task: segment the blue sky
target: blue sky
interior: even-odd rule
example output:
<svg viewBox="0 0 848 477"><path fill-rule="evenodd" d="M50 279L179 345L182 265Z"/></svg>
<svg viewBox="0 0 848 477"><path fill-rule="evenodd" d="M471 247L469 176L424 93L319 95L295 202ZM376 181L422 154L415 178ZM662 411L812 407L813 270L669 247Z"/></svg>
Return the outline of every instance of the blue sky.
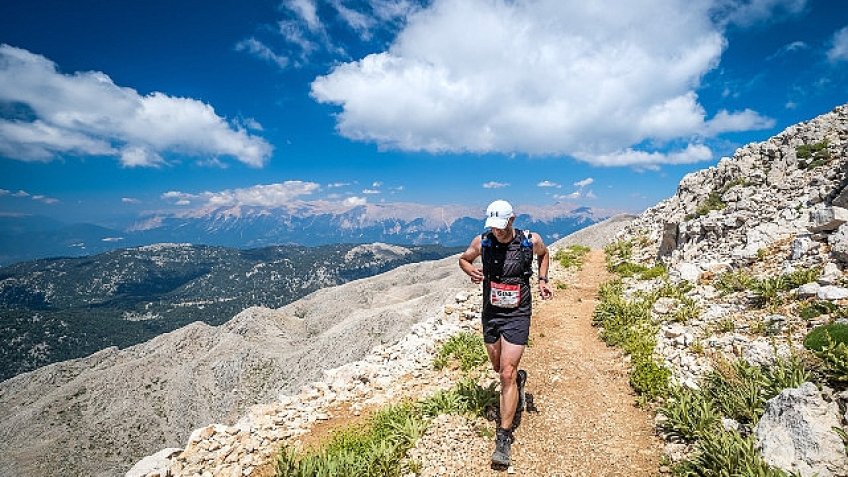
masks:
<svg viewBox="0 0 848 477"><path fill-rule="evenodd" d="M116 222L147 212L227 205L333 204L338 208L362 203L397 202L483 207L495 197L541 207L559 204L639 211L673 194L682 175L712 165L745 143L764 140L794 123L815 117L848 100L848 3L835 0L665 0L590 2L558 0L412 0L144 1L32 1L0 3L0 214L40 214L71 221Z"/></svg>

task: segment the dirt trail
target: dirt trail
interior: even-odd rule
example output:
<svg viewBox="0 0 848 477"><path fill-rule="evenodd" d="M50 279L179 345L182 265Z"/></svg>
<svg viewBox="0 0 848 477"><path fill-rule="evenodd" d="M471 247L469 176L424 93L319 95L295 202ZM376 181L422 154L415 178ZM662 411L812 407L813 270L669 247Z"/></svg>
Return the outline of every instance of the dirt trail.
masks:
<svg viewBox="0 0 848 477"><path fill-rule="evenodd" d="M649 413L634 406L635 397L628 383L628 371L621 352L600 342L597 329L591 325L599 285L611 278L605 267L603 251L593 250L579 272L565 274L552 263L551 276L567 285L567 289L555 289L555 297L547 302L534 298L534 312L531 328L531 346L526 349L521 365L529 374L527 389L538 412L525 412L514 434L516 438L512 448L513 466L507 471L490 469L490 457L495 442L492 436L481 436L480 427L494 431L494 424L480 420L473 424L457 416L443 416L432 425L417 447L425 453L417 476L498 476L509 474L528 476L622 476L633 477L657 475L662 448L660 439L656 437ZM330 430L359 419L334 413L334 418L314 430L318 436L326 436Z"/></svg>
<svg viewBox="0 0 848 477"><path fill-rule="evenodd" d="M606 270L603 251L593 250L581 270L560 280L568 286L563 290L555 290L555 297L550 301L535 300L531 332L532 345L525 351L520 367L529 372L527 390L539 412L525 412L515 433L516 440L512 448L512 474L526 476L657 476L662 449L660 439L656 437L649 413L634 406L635 397L628 383L628 371L621 352L604 344L599 338L597 329L591 325L599 285L611 278ZM449 475L464 476L505 475L504 471L491 470L489 462L494 443L469 427L461 431L445 429L456 425L456 420L450 420L442 429L423 438L432 442L424 445L439 455L436 463L423 465L421 476ZM562 271L552 270L552 276L563 276Z"/></svg>
<svg viewBox="0 0 848 477"><path fill-rule="evenodd" d="M515 433L517 440L513 450L514 469L521 475L626 476L652 476L658 473L661 444L655 434L649 413L634 406L634 396L628 383L628 372L620 352L604 344L598 337L598 330L591 325L598 286L611 278L605 268L603 251L591 251L582 269L569 282L566 290L557 290L554 299L547 301L536 300L532 328L533 344L525 353L521 366L529 372L527 391L533 395L539 413L526 413Z"/></svg>

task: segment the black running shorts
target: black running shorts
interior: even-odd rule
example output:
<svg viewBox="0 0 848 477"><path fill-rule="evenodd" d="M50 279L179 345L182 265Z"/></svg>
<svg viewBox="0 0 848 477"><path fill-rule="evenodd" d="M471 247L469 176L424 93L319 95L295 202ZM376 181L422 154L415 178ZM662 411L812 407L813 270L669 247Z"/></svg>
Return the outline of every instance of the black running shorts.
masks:
<svg viewBox="0 0 848 477"><path fill-rule="evenodd" d="M495 344L502 335L510 344L522 345L526 346L529 338L530 316L520 316L518 317L504 317L482 318L484 342L488 344Z"/></svg>

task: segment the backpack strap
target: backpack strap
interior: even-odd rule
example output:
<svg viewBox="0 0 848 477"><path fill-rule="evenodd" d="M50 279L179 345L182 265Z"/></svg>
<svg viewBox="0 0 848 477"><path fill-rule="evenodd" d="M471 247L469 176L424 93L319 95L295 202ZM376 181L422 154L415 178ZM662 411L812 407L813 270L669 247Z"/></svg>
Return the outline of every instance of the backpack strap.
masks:
<svg viewBox="0 0 848 477"><path fill-rule="evenodd" d="M528 278L533 275L532 266L534 256L533 251L532 234L529 230L519 231L518 232L521 243L521 247L523 262L523 275Z"/></svg>
<svg viewBox="0 0 848 477"><path fill-rule="evenodd" d="M483 266L484 277L487 281L489 278L488 274L492 267L492 262L491 264L492 256L490 250L492 246L492 241L491 232L483 232L481 235L481 258Z"/></svg>

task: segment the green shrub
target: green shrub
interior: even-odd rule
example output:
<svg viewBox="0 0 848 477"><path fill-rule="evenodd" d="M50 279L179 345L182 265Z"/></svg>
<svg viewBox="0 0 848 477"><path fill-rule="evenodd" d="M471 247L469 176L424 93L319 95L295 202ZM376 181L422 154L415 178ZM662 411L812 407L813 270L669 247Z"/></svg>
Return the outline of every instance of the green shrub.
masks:
<svg viewBox="0 0 848 477"><path fill-rule="evenodd" d="M698 318L700 315L701 309L694 300L688 297L684 297L681 301L681 303L672 315L672 319L677 322L686 322Z"/></svg>
<svg viewBox="0 0 848 477"><path fill-rule="evenodd" d="M711 210L720 210L727 206L721 199L721 192L711 192L704 203L700 204L696 212L700 216L708 214Z"/></svg>
<svg viewBox="0 0 848 477"><path fill-rule="evenodd" d="M447 366L453 360L457 360L461 370L468 371L484 363L488 360L487 354L481 337L475 333L463 332L452 336L444 343L440 347L434 360L434 365L435 369L440 370Z"/></svg>
<svg viewBox="0 0 848 477"><path fill-rule="evenodd" d="M805 268L796 270L783 275L785 282L785 290L790 290L801 286L808 283L815 282L821 274L821 268L814 267L812 268Z"/></svg>
<svg viewBox="0 0 848 477"><path fill-rule="evenodd" d="M628 277L636 275L640 275L648 271L648 267L640 264L624 261L626 262L621 262L609 268L612 273L615 273L622 277Z"/></svg>
<svg viewBox="0 0 848 477"><path fill-rule="evenodd" d="M728 318L724 318L716 323L715 328L716 332L721 333L727 333L735 331L736 327L735 323L732 319Z"/></svg>
<svg viewBox="0 0 848 477"><path fill-rule="evenodd" d="M821 351L827 346L829 341L835 344L843 343L848 345L848 324L838 323L833 323L813 328L807 335L804 340L804 345L806 348L816 352Z"/></svg>
<svg viewBox="0 0 848 477"><path fill-rule="evenodd" d="M798 387L803 383L811 379L811 374L798 354L794 354L787 358L778 358L773 365L766 368L763 372L764 384L762 392L764 400L768 400L776 396L785 389Z"/></svg>
<svg viewBox="0 0 848 477"><path fill-rule="evenodd" d="M553 258L559 262L562 267L567 269L572 267L578 269L582 268L586 256L591 249L583 245L575 244L559 250L554 254Z"/></svg>
<svg viewBox="0 0 848 477"><path fill-rule="evenodd" d="M668 278L668 271L666 266L662 264L658 264L654 266L645 270L640 273L640 278L644 280L648 280L658 278Z"/></svg>
<svg viewBox="0 0 848 477"><path fill-rule="evenodd" d="M666 281L658 288L652 294L650 298L652 302L661 297L665 297L674 298L683 301L687 299L686 294L694 288L693 284L687 281L682 281L675 284Z"/></svg>
<svg viewBox="0 0 848 477"><path fill-rule="evenodd" d="M318 448L299 453L285 446L277 456L276 473L277 477L328 477L344 475L369 477L398 476L405 474L401 464L406 453L425 432L430 418L442 414L472 414L480 417L486 410L498 402L499 396L494 383L484 389L469 378L464 378L453 389L440 391L417 403L405 403L388 407L378 412L366 424L342 429L334 433L328 441Z"/></svg>
<svg viewBox="0 0 848 477"><path fill-rule="evenodd" d="M634 245L632 241L623 240L608 244L604 248L605 256L608 270L615 273L614 268L622 262L629 261L632 255L632 250Z"/></svg>
<svg viewBox="0 0 848 477"><path fill-rule="evenodd" d="M595 310L592 322L603 327L601 337L608 344L620 347L631 356L630 383L638 393L648 399L655 399L664 395L667 391L670 374L669 370L654 360L653 350L656 345L656 334L658 327L652 322L650 311L655 299L652 295L648 297L638 297L631 301L624 298L621 281L614 281L603 284L599 290L600 301Z"/></svg>
<svg viewBox="0 0 848 477"><path fill-rule="evenodd" d="M754 280L753 279L750 273L744 270L739 270L731 272L726 272L720 275L716 283L716 288L721 292L725 294L730 293L744 291L750 288Z"/></svg>
<svg viewBox="0 0 848 477"><path fill-rule="evenodd" d="M811 374L798 354L785 358L778 358L771 366L765 367L754 366L741 359L734 362L718 361L713 371L705 377L703 389L705 395L722 414L743 423L754 425L762 415L766 401L776 396L784 389L797 387L804 382L810 380Z"/></svg>
<svg viewBox="0 0 848 477"><path fill-rule="evenodd" d="M763 412L765 400L763 390L767 383L760 368L749 364L745 361L740 359L733 363L722 361L717 362L715 368L705 378L704 389L708 396L722 414L741 423L756 424Z"/></svg>
<svg viewBox="0 0 848 477"><path fill-rule="evenodd" d="M636 392L645 397L652 400L665 396L668 392L669 382L671 375L671 371L651 358L642 356L631 361L632 368L630 376L630 384Z"/></svg>
<svg viewBox="0 0 848 477"><path fill-rule="evenodd" d="M478 385L475 381L468 377L465 377L456 384L456 393L461 397L463 404L463 413L469 413L475 416L485 416L486 411L497 406L499 402L500 395L496 388L497 383L494 382L485 388Z"/></svg>
<svg viewBox="0 0 848 477"><path fill-rule="evenodd" d="M804 303L799 307L798 312L800 317L806 320L811 320L823 314L833 314L839 310L839 306L831 302L827 301L816 300L814 301Z"/></svg>
<svg viewBox="0 0 848 477"><path fill-rule="evenodd" d="M658 411L666 418L658 425L661 429L672 437L692 442L716 431L720 425L720 416L715 410L711 401L701 392L678 387L670 389L669 397Z"/></svg>
<svg viewBox="0 0 848 477"><path fill-rule="evenodd" d="M830 381L844 386L848 381L848 334L848 325L837 323L827 325L815 328L808 334L804 341L805 347L812 350L824 365L824 371L826 378Z"/></svg>
<svg viewBox="0 0 848 477"><path fill-rule="evenodd" d="M331 476L335 475L380 476L401 476L401 462L406 452L423 433L426 429L426 422L413 405L407 403L389 407L379 412L364 426L346 428L336 432L326 444L317 449L309 450L302 454L288 448L283 448L277 457L276 475L282 477Z"/></svg>
<svg viewBox="0 0 848 477"><path fill-rule="evenodd" d="M755 293L754 300L754 304L759 307L772 306L776 306L782 303L782 298L780 293L788 288L788 280L782 275L780 276L770 277L754 281L752 284L752 289Z"/></svg>
<svg viewBox="0 0 848 477"><path fill-rule="evenodd" d="M689 459L678 464L673 469L673 474L682 477L789 477L786 473L779 469L769 466L762 458L756 448L752 437L743 437L737 432L720 431L705 435L699 440L694 456Z"/></svg>
<svg viewBox="0 0 848 477"><path fill-rule="evenodd" d="M443 414L462 414L464 410L464 403L462 397L454 389L449 390L442 390L438 391L424 401L419 404L420 409L424 416L433 417Z"/></svg>
<svg viewBox="0 0 848 477"><path fill-rule="evenodd" d="M828 144L827 139L818 143L801 145L796 148L796 157L801 160L799 163L799 167L803 169L814 168L828 163L833 158L827 148Z"/></svg>

